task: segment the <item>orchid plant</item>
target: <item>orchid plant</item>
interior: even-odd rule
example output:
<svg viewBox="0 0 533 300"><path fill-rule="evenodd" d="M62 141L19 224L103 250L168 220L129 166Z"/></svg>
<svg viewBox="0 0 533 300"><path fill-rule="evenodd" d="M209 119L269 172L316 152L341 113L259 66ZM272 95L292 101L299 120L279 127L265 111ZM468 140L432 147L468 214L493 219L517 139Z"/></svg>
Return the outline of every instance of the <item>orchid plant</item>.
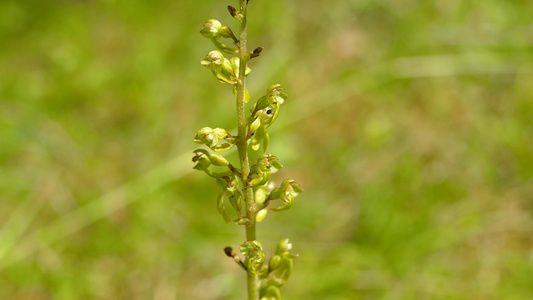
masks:
<svg viewBox="0 0 533 300"><path fill-rule="evenodd" d="M283 87L279 84L270 85L266 90L265 94L252 104L250 94L245 86L246 79L252 70L247 66L251 60L260 56L264 48L258 47L251 51L247 51L247 13L249 0L239 0L239 8L228 6L229 13L239 24L238 37L229 27L214 19L207 20L199 33L210 40L216 49L209 52L201 62L219 82L230 86L236 99L237 123L237 135L233 134L223 128L202 127L196 135L193 141L208 148L195 149L193 158L194 168L204 172L209 176L215 178L220 188L220 193L216 200L218 211L226 222L241 225L245 228L246 240L239 248L242 258L231 246L224 249L226 255L233 258L240 267L246 271L248 300L260 300L281 299L280 290L292 273L293 261L297 256L290 252L292 245L287 238L279 242L273 255L266 261L266 255L261 244L256 237L256 224L264 220L269 210L278 212L289 209L293 204L295 197L304 190L292 179L287 179L277 186L270 180L271 175L283 167L277 157L268 152L270 141L269 128L278 117L282 105L288 97ZM229 151L235 147L238 151L239 162L234 164L218 153ZM259 152L258 159L252 163L250 158L252 151Z"/></svg>

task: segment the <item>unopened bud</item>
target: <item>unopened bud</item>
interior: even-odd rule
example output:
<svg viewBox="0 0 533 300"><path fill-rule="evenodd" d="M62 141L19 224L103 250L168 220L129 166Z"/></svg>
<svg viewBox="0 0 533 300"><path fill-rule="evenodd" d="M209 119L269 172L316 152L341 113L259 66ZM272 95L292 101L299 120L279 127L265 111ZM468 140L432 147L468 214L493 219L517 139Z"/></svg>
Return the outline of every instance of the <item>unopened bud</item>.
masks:
<svg viewBox="0 0 533 300"><path fill-rule="evenodd" d="M227 246L229 247L225 247L224 250L225 254L229 257L235 257L236 255L236 253L231 247Z"/></svg>
<svg viewBox="0 0 533 300"><path fill-rule="evenodd" d="M228 10L231 16L239 21L241 21L243 20L243 16L236 8L232 6L228 6Z"/></svg>
<svg viewBox="0 0 533 300"><path fill-rule="evenodd" d="M257 211L256 218L256 222L260 222L264 220L268 212L267 208L263 209L258 212Z"/></svg>
<svg viewBox="0 0 533 300"><path fill-rule="evenodd" d="M219 35L219 30L222 25L219 21L214 19L211 19L205 22L200 32L204 37L209 38L217 38L220 34Z"/></svg>
<svg viewBox="0 0 533 300"><path fill-rule="evenodd" d="M257 47L257 48L253 50L253 51L249 53L250 58L253 58L258 57L263 50L265 48L261 47Z"/></svg>

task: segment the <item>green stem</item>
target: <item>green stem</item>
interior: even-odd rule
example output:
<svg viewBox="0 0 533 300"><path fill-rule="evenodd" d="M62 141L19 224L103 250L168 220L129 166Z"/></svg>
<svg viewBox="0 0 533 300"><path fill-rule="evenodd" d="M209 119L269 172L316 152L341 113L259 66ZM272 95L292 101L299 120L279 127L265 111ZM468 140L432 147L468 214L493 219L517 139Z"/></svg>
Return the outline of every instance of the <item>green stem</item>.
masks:
<svg viewBox="0 0 533 300"><path fill-rule="evenodd" d="M245 198L246 217L250 222L245 225L246 235L246 241L252 241L256 240L256 228L255 215L256 215L253 191L248 185L248 176L250 172L250 167L248 151L248 146L246 137L247 125L248 127L245 109L245 77L247 62L247 0L239 0L241 11L243 18L240 25L239 46L239 56L240 60L238 82L236 86L237 92L237 99L238 133L238 140L237 145L241 166L242 176L242 180ZM258 287L258 277L248 270L247 276L248 300L256 300L259 298Z"/></svg>

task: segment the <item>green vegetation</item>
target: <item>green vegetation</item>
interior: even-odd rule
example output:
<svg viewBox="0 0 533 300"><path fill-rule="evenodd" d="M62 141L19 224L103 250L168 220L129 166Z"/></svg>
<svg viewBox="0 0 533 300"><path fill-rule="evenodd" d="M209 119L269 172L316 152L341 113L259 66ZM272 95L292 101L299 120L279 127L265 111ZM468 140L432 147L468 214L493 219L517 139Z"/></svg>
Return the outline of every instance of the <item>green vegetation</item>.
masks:
<svg viewBox="0 0 533 300"><path fill-rule="evenodd" d="M306 190L286 214L269 214L257 231L264 249L274 249L280 237L288 237L299 255L290 281L283 289L283 299L527 299L533 292L533 135L533 36L531 22L532 1L406 1L256 0L250 4L249 44L266 47L259 60L255 61L248 89L252 95L264 95L265 82L281 82L290 97L270 132L274 137L269 148L286 167L272 178L276 182L295 177ZM191 134L204 126L235 129L235 119L223 112L235 111L226 86L218 84L197 65L206 55L206 40L198 35L199 25L212 16L229 25L234 20L221 14L230 3L222 1L146 1L130 0L68 1L0 0L0 299L243 299L245 280L232 260L222 256L221 248L243 243L234 225L224 225L216 209L217 186L199 172L193 172ZM227 159L237 161L236 151Z"/></svg>

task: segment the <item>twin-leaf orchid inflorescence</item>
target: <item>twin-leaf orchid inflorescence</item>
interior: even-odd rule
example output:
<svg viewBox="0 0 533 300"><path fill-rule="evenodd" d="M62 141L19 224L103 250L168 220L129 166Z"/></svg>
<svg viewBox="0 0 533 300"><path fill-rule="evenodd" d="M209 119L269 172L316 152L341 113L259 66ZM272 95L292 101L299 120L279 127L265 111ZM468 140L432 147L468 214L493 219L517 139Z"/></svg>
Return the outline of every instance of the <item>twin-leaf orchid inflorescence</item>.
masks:
<svg viewBox="0 0 533 300"><path fill-rule="evenodd" d="M247 272L252 283L248 288L253 288L260 292L251 295L259 295L261 300L280 299L279 289L287 280L292 272L293 260L297 256L290 253L292 246L287 239L280 241L274 254L266 264L266 256L261 244L255 238L255 223L260 222L265 218L268 210L277 211L287 210L292 206L296 196L303 191L293 179L284 180L277 188L270 180L271 175L283 167L277 157L267 152L270 144L268 129L279 115L281 106L289 98L280 84L275 84L268 87L264 95L251 105L249 116L244 115L239 123L247 127L234 136L224 128L203 127L196 134L194 142L204 145L213 152L227 152L237 145L240 161L236 168L224 156L213 153L206 149L196 149L193 156L194 168L204 172L209 176L215 178L221 191L217 199L217 209L227 223L232 223L247 226L247 241L239 247L244 259L240 259L230 246L225 249L226 254L232 257ZM250 95L244 84L244 78L250 74L251 70L247 65L248 61L259 56L264 47L257 47L253 51L243 55L245 47L229 27L221 24L218 20L210 19L205 23L200 31L201 35L211 40L216 49L209 52L201 62L219 82L232 85L234 94L239 102L249 103ZM228 5L228 11L241 25L241 38L246 19L246 7L241 0L241 10ZM249 163L247 158L249 149L256 151L263 149L255 162ZM249 238L249 228L253 228L253 239ZM246 160L243 157L242 149L245 149ZM232 56L227 59L224 55Z"/></svg>

